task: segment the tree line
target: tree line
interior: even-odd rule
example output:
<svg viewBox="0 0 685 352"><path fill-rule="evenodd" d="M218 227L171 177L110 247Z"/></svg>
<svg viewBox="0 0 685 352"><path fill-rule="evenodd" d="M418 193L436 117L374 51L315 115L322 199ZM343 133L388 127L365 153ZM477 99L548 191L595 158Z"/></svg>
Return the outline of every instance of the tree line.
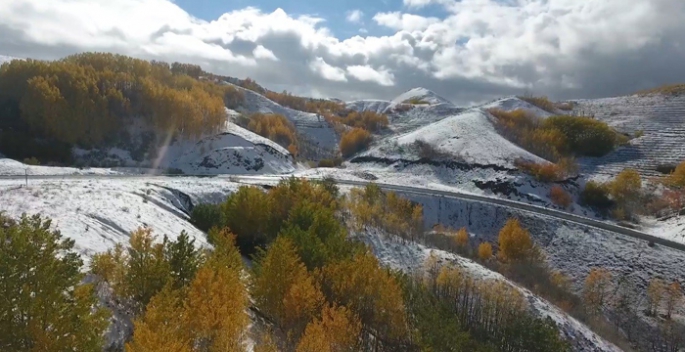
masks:
<svg viewBox="0 0 685 352"><path fill-rule="evenodd" d="M58 145L77 145L86 148L108 146L115 144L128 134L127 127L137 125L150 129L166 138L196 138L204 134L216 132L226 121L224 106L242 100L241 94L232 87L215 83L205 79L202 69L195 65L142 60L120 55L101 53L82 53L54 61L16 60L3 64L0 68L0 123L4 139L14 140L21 137L46 139ZM19 145L1 143L2 151L10 156L23 154ZM52 158L49 144L34 151L37 155L20 155L24 157Z"/></svg>

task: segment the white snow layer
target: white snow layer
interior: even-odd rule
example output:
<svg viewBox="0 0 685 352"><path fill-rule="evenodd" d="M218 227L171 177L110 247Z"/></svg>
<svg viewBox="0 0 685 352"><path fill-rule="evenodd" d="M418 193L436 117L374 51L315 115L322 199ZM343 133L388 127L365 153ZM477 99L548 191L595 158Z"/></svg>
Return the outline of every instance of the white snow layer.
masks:
<svg viewBox="0 0 685 352"><path fill-rule="evenodd" d="M392 100L392 103L397 104L404 103L411 99L415 99L421 101L426 102L432 105L439 104L448 104L453 105L450 101L425 88L418 87L410 90L406 92L401 94Z"/></svg>

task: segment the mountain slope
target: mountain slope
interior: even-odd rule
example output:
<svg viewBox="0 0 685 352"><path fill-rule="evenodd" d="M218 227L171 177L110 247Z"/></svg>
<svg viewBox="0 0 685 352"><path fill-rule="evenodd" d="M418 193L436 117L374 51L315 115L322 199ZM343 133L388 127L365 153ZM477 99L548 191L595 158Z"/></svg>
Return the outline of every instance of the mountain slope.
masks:
<svg viewBox="0 0 685 352"><path fill-rule="evenodd" d="M339 139L333 128L323 117L316 114L291 109L283 106L253 91L237 86L234 87L244 94L245 100L241 107L237 109L239 112L248 113L262 113L266 114L271 113L283 115L293 123L301 137L318 149L317 155L313 156L328 157L334 155L337 151Z"/></svg>
<svg viewBox="0 0 685 352"><path fill-rule="evenodd" d="M453 105L450 101L427 89L419 87L410 90L398 96L392 100L392 104L412 103L412 101L416 102L419 104L429 104L433 105L442 104L446 104Z"/></svg>

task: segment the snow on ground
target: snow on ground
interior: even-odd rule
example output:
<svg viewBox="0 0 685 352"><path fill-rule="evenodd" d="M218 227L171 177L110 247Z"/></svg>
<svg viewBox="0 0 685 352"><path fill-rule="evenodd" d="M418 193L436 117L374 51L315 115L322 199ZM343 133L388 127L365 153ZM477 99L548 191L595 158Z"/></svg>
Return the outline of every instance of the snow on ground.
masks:
<svg viewBox="0 0 685 352"><path fill-rule="evenodd" d="M407 103L411 100L416 100L420 101L425 102L432 105L435 104L448 104L453 105L450 101L425 88L418 87L401 94L392 100L392 104L398 104Z"/></svg>
<svg viewBox="0 0 685 352"><path fill-rule="evenodd" d="M0 180L0 212L6 212L9 216L18 217L23 213L30 215L38 213L53 219L53 224L65 237L74 239L76 250L87 259L94 254L112 248L116 243L127 243L130 232L142 226L148 226L153 229L153 233L159 236L166 235L174 239L184 230L200 245L207 245L205 235L188 222L188 214L194 204L201 202L219 202L240 186L223 178L184 178L180 179L156 177L150 178L105 179L38 180L32 179L26 187L23 180Z"/></svg>
<svg viewBox="0 0 685 352"><path fill-rule="evenodd" d="M316 114L294 110L283 106L255 92L234 85L233 86L244 94L245 100L239 111L247 113L271 113L283 115L291 121L295 126L299 133L319 148L328 153L335 153L339 142L338 137L333 128L323 117Z"/></svg>
<svg viewBox="0 0 685 352"><path fill-rule="evenodd" d="M641 219L642 230L649 234L671 240L676 242L685 243L685 216L681 215L679 216L675 216L665 220L659 220L652 218L645 218Z"/></svg>
<svg viewBox="0 0 685 352"><path fill-rule="evenodd" d="M487 109L499 109L505 111L523 110L533 114L538 117L544 118L554 115L542 109L516 97L506 97L487 104L482 108Z"/></svg>
<svg viewBox="0 0 685 352"><path fill-rule="evenodd" d="M521 158L542 163L543 160L508 141L496 131L489 114L480 109L471 109L459 114L450 116L407 133L386 138L375 145L367 152L361 154L386 158L404 158L419 159L413 144L417 141L423 141L431 145L440 152L447 153L454 159L461 159L467 162L485 165L497 165L513 167L514 160Z"/></svg>
<svg viewBox="0 0 685 352"><path fill-rule="evenodd" d="M548 302L538 297L528 290L510 281L501 275L471 260L444 251L431 249L417 243L403 243L374 231L370 231L356 236L371 247L374 253L383 264L395 269L407 272L413 272L422 269L425 261L431 253L438 257L441 264L451 264L459 266L475 279L486 280L502 280L521 292L529 303L531 309L541 317L550 317L555 321L564 335L571 343L575 351L621 351L620 349L597 335L586 326Z"/></svg>
<svg viewBox="0 0 685 352"><path fill-rule="evenodd" d="M377 113L386 113L387 109L393 104L389 101L381 100L372 100L359 100L345 103L346 110L348 109L360 112L365 111L371 111Z"/></svg>
<svg viewBox="0 0 685 352"><path fill-rule="evenodd" d="M0 175L82 175L113 175L120 174L120 172L111 169L103 168L85 168L81 169L72 167L56 167L42 166L28 165L12 159L4 158L0 158Z"/></svg>

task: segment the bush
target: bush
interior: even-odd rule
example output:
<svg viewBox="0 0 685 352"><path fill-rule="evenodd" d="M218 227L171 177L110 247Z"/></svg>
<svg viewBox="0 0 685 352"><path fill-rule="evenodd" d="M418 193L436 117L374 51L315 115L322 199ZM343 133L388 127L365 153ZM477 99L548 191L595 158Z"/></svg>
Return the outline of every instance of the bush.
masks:
<svg viewBox="0 0 685 352"><path fill-rule="evenodd" d="M438 150L432 145L422 140L416 140L413 145L417 149L419 157L423 159L436 160L449 158L449 154Z"/></svg>
<svg viewBox="0 0 685 352"><path fill-rule="evenodd" d="M564 208L568 207L572 204L573 200L570 194L561 187L557 185L551 188L550 193L550 199L554 204Z"/></svg>
<svg viewBox="0 0 685 352"><path fill-rule="evenodd" d="M581 201L584 205L588 206L593 207L600 210L605 210L611 207L613 203L609 197L609 189L607 185L598 182L592 181L588 181L585 186L581 194Z"/></svg>
<svg viewBox="0 0 685 352"><path fill-rule="evenodd" d="M568 148L570 152L579 155L598 157L606 154L613 150L619 141L618 134L614 131L605 123L588 117L566 116L553 116L544 120L542 127L546 129L555 129L561 132L566 138L568 142Z"/></svg>
<svg viewBox="0 0 685 352"><path fill-rule="evenodd" d="M193 209L190 216L190 222L199 229L205 232L209 232L212 227L221 227L221 208L219 204L213 204L205 203L196 205Z"/></svg>
<svg viewBox="0 0 685 352"><path fill-rule="evenodd" d="M556 104L551 101L545 96L538 97L530 96L520 96L519 99L527 102L541 109L551 113L556 113Z"/></svg>
<svg viewBox="0 0 685 352"><path fill-rule="evenodd" d="M667 176L666 182L669 186L682 189L685 188L685 162L682 162L674 168L668 177Z"/></svg>
<svg viewBox="0 0 685 352"><path fill-rule="evenodd" d="M39 160L34 157L30 157L32 158L27 158L23 160L23 163L27 165L40 165L40 164Z"/></svg>
<svg viewBox="0 0 685 352"><path fill-rule="evenodd" d="M338 157L331 159L323 159L319 161L317 167L329 167L327 168L337 167L341 166L343 161L342 158L336 158Z"/></svg>
<svg viewBox="0 0 685 352"><path fill-rule="evenodd" d="M371 134L367 131L361 128L355 128L350 131L346 132L342 137L340 143L340 149L342 156L346 158L351 156L355 154L368 148L372 140Z"/></svg>
<svg viewBox="0 0 685 352"><path fill-rule="evenodd" d="M517 159L514 165L522 171L535 177L539 182L550 182L559 181L569 176L577 167L574 161L560 162L556 164L550 163L537 163L528 161L521 159Z"/></svg>
<svg viewBox="0 0 685 352"><path fill-rule="evenodd" d="M403 104L422 105L430 105L430 103L417 97L413 97L402 102Z"/></svg>
<svg viewBox="0 0 685 352"><path fill-rule="evenodd" d="M353 111L348 113L345 117L337 119L338 121L348 126L356 128L362 128L371 132L375 132L384 129L388 126L388 119L385 114L381 114L371 111L365 111L361 112Z"/></svg>

